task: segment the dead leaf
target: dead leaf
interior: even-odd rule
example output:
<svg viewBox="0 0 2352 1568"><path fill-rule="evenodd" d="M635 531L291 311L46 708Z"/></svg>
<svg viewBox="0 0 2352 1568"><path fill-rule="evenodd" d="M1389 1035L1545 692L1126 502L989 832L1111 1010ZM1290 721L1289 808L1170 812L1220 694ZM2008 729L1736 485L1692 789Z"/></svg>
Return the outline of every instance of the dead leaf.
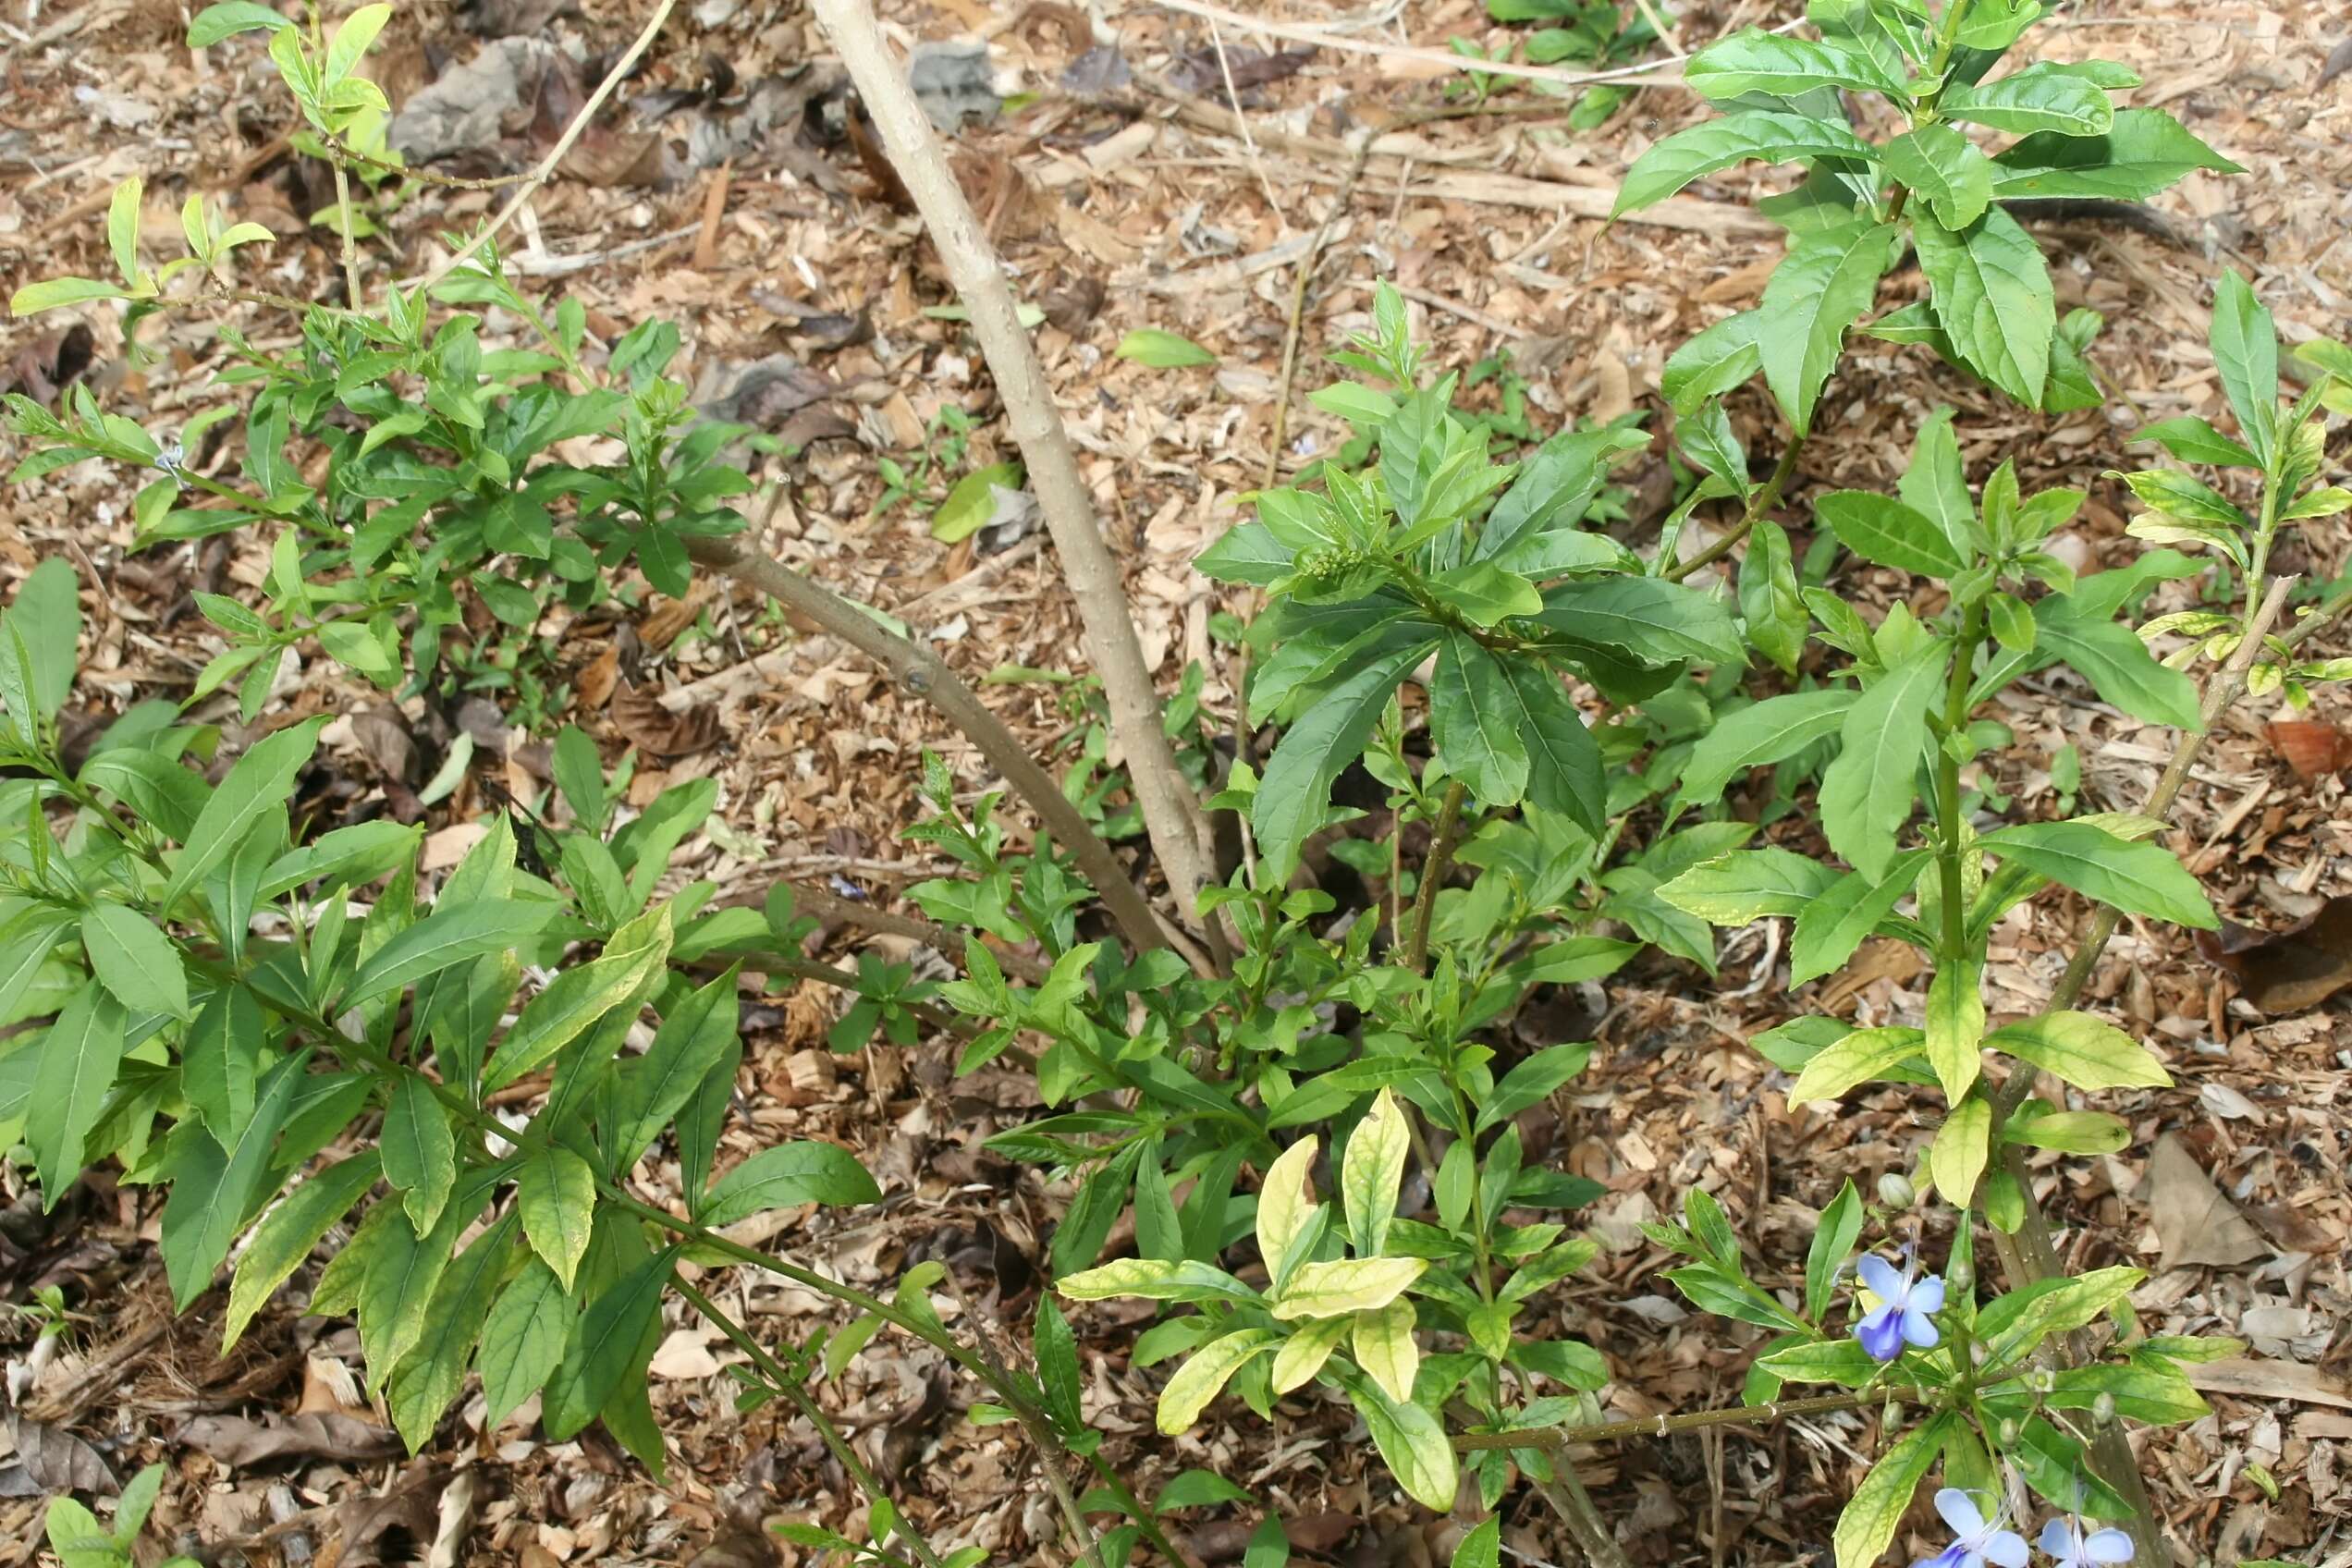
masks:
<svg viewBox="0 0 2352 1568"><path fill-rule="evenodd" d="M1916 950L1906 943L1890 938L1873 938L1866 942L1854 959L1823 987L1817 1004L1823 1012L1838 1012L1844 1003L1880 979L1889 979L1905 984L1918 974L1923 964Z"/></svg>
<svg viewBox="0 0 2352 1568"><path fill-rule="evenodd" d="M337 1568L402 1568L422 1561L439 1537L441 1523L435 1502L437 1469L421 1463L403 1475L392 1489L379 1496L362 1492L343 1501L337 1509L335 1537L323 1559L331 1555Z"/></svg>
<svg viewBox="0 0 2352 1568"><path fill-rule="evenodd" d="M238 1416L199 1416L189 1422L179 1434L179 1441L196 1447L231 1469L290 1459L326 1459L343 1462L361 1462L393 1457L404 1451L398 1433L347 1415L313 1412L266 1424ZM423 1533L429 1539L431 1531L429 1524Z"/></svg>
<svg viewBox="0 0 2352 1568"><path fill-rule="evenodd" d="M2310 919L2279 933L2268 933L2225 921L2218 934L2198 933L2199 950L2210 961L2238 978L2242 997L2259 1011L2275 1017L2313 1010L2352 983L2352 895L2330 899Z"/></svg>
<svg viewBox="0 0 2352 1568"><path fill-rule="evenodd" d="M711 594L707 581L694 582L684 600L662 598L639 625L639 640L644 647L657 651L665 648L699 617Z"/></svg>
<svg viewBox="0 0 2352 1568"><path fill-rule="evenodd" d="M717 707L706 704L674 712L663 704L657 693L631 685L616 693L609 706L613 720L621 732L644 753L660 757L676 757L704 751L718 741L722 730Z"/></svg>
<svg viewBox="0 0 2352 1568"><path fill-rule="evenodd" d="M1316 56L1313 47L1288 49L1269 55L1245 44L1229 43L1221 51L1213 43L1198 47L1181 57L1170 74L1170 81L1182 91L1198 94L1212 93L1221 96L1228 89L1227 76L1230 70L1231 91L1243 94L1296 74Z"/></svg>
<svg viewBox="0 0 2352 1568"><path fill-rule="evenodd" d="M55 1494L71 1491L101 1496L117 1496L121 1485L108 1465L91 1444L66 1428L11 1415L10 1427L23 1472L41 1490Z"/></svg>
<svg viewBox="0 0 2352 1568"><path fill-rule="evenodd" d="M1106 295L1105 285L1097 278L1081 274L1068 284L1045 295L1040 303L1047 323L1074 337L1082 335L1102 307Z"/></svg>
<svg viewBox="0 0 2352 1568"><path fill-rule="evenodd" d="M2339 772L2352 765L2352 738L2324 721L2292 719L2273 721L2266 727L2266 737L2301 779L2309 780Z"/></svg>
<svg viewBox="0 0 2352 1568"><path fill-rule="evenodd" d="M2186 1266L2228 1267L2271 1254L2272 1248L2229 1202L2179 1136L2168 1133L2158 1139L2149 1170L2145 1190L2161 1245L2160 1268L2166 1268Z"/></svg>
<svg viewBox="0 0 2352 1568"><path fill-rule="evenodd" d="M575 682L576 700L584 708L591 711L603 708L612 696L619 680L619 650L617 644L608 644L581 672Z"/></svg>
<svg viewBox="0 0 2352 1568"><path fill-rule="evenodd" d="M0 393L20 393L45 406L53 405L59 391L80 379L92 364L94 349L93 335L89 325L79 322L60 332L48 334L27 344L0 376Z"/></svg>

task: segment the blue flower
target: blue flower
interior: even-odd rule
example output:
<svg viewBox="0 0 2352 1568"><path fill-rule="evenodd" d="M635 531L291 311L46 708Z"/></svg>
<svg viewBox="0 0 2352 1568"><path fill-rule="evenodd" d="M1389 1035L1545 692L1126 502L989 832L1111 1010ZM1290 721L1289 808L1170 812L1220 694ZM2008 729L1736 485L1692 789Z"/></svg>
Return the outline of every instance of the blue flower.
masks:
<svg viewBox="0 0 2352 1568"><path fill-rule="evenodd" d="M2096 1568L2100 1565L2127 1563L2133 1557L2132 1538L2123 1530L2109 1526L2086 1533L2084 1523L2077 1515L2069 1514L2062 1518L2052 1518L2045 1525L2037 1543L2041 1551L2054 1559L2059 1568Z"/></svg>
<svg viewBox="0 0 2352 1568"><path fill-rule="evenodd" d="M1868 1354L1879 1362L1892 1362L1899 1356L1905 1343L1923 1349L1938 1345L1941 1335L1929 1317L1943 1308L1945 1293L1944 1282L1936 1276L1916 1277L1916 1263L1906 1248L1903 1271L1899 1276L1892 1266L1874 1255L1865 1255L1858 1266L1860 1280L1880 1305L1857 1323L1854 1332Z"/></svg>
<svg viewBox="0 0 2352 1568"><path fill-rule="evenodd" d="M1912 1568L1982 1568L1989 1562L2002 1568L2024 1568L2028 1559L2028 1547L2021 1536L2003 1527L2005 1515L1997 1512L1989 1522L1970 1494L1954 1487L1938 1490L1933 1501L1936 1511L1955 1537L1952 1543L1933 1558L1918 1560Z"/></svg>

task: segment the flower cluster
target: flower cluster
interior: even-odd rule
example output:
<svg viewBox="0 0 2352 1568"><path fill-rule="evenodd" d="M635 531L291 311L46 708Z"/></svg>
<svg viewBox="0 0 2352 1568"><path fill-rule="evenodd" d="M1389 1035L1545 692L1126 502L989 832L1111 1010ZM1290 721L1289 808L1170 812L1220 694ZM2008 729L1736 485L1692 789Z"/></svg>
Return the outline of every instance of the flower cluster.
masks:
<svg viewBox="0 0 2352 1568"><path fill-rule="evenodd" d="M1984 1568L1989 1562L2000 1568L2026 1568L2030 1553L2023 1536L2006 1527L2007 1513L1997 1509L1989 1519L1974 1497L1961 1488L1946 1487L1936 1493L1933 1506L1954 1537L1942 1552L1914 1563L1914 1568ZM2094 1568L2128 1562L2133 1555L2132 1540L2125 1531L2111 1526L2087 1530L2083 1519L2071 1513L2048 1520L2036 1544L2060 1568Z"/></svg>

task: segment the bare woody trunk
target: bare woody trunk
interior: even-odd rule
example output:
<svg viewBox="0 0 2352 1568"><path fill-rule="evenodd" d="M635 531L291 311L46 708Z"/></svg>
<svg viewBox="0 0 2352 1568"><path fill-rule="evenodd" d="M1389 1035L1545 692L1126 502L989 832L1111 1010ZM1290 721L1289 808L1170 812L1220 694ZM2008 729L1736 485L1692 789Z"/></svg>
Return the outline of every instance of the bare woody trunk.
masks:
<svg viewBox="0 0 2352 1568"><path fill-rule="evenodd" d="M1120 570L1105 543L1044 372L999 263L953 175L938 140L883 38L867 0L815 0L815 11L839 51L896 171L917 208L962 302L995 382L1060 561L1062 574L1082 615L1087 648L1105 686L1116 743L1123 754L1156 856L1173 889L1180 919L1196 924L1195 897L1212 873L1200 811L1178 767L1162 727L1158 699L1130 617Z"/></svg>

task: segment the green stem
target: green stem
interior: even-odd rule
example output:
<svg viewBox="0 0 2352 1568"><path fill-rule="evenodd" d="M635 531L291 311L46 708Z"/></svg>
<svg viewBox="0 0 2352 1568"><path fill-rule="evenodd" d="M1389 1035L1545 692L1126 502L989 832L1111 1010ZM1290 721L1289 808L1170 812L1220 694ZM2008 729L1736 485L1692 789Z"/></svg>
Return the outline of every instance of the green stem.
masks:
<svg viewBox="0 0 2352 1568"><path fill-rule="evenodd" d="M888 1501L888 1494L844 1436L807 1391L802 1380L701 1291L673 1271L671 1285L692 1307L748 1354L773 1388L808 1420L824 1443L872 1504ZM927 1568L942 1568L941 1561L920 1534L906 1521L903 1510L892 1505L893 1535L904 1541Z"/></svg>
<svg viewBox="0 0 2352 1568"><path fill-rule="evenodd" d="M1425 969L1436 893L1450 868L1466 791L1464 782L1456 778L1448 783L1436 827L1436 837L1424 865L1421 884L1416 893L1412 937L1405 957L1405 966L1417 972Z"/></svg>
<svg viewBox="0 0 2352 1568"><path fill-rule="evenodd" d="M1965 821L1962 812L1958 760L1949 742L1966 733L1976 653L1984 636L1985 612L1980 603L1966 608L1948 684L1935 768L1942 930L1936 958L1938 967L1966 962L1971 956L1966 930L1966 902L1965 889Z"/></svg>
<svg viewBox="0 0 2352 1568"><path fill-rule="evenodd" d="M1793 436L1766 482L1751 496L1740 519L1732 529L1696 556L1671 567L1663 574L1668 582L1680 582L1729 555L1750 533L1762 517L1780 503L1782 491L1794 473L1807 437L1801 434Z"/></svg>
<svg viewBox="0 0 2352 1568"><path fill-rule="evenodd" d="M1728 1425L1760 1425L1792 1417L1845 1411L1892 1399L1903 1403L1929 1403L1932 1391L1920 1387L1907 1386L1839 1394L1580 1426L1535 1428L1514 1431L1456 1435L1451 1445L1459 1452L1529 1449L1549 1452L1562 1447L1645 1438L1660 1438Z"/></svg>

